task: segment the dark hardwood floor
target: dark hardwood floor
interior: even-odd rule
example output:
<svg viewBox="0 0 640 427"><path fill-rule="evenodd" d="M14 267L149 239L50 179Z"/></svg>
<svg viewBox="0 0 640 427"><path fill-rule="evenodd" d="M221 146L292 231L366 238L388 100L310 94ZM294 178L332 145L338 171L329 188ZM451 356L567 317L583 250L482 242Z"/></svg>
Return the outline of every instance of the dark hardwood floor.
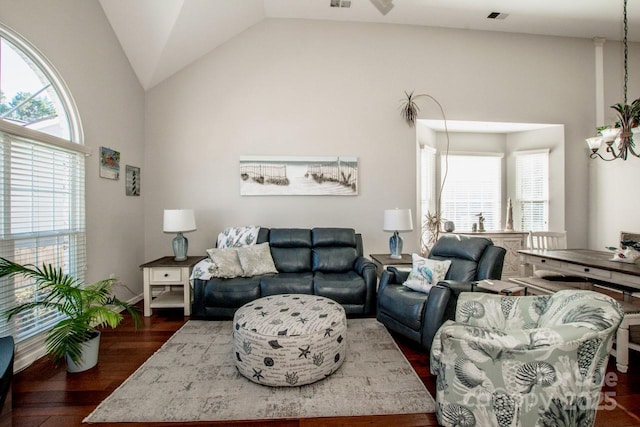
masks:
<svg viewBox="0 0 640 427"><path fill-rule="evenodd" d="M64 366L54 367L47 358L43 358L15 376L13 384L13 406L12 419L14 427L49 426L80 426L84 418L147 359L178 329L189 319L182 316L181 310L156 310L151 318L144 318L144 326L139 331L134 330L133 323L129 317L115 330L105 330L102 334L99 365L85 373L67 374ZM614 363L610 362L608 372L609 384L602 390L610 396L603 406L610 409L600 409L595 426L617 427L640 426L640 354L632 351L629 374L621 374L616 371ZM225 423L138 423L134 424L120 423L113 426L201 426L205 425L228 426L282 426L289 427L354 426L437 426L434 413L411 415L378 416L302 419ZM430 375L428 355L412 344L397 337L396 341L432 395L435 395L435 379ZM362 395L353 398L366 398L366 391L362 390Z"/></svg>

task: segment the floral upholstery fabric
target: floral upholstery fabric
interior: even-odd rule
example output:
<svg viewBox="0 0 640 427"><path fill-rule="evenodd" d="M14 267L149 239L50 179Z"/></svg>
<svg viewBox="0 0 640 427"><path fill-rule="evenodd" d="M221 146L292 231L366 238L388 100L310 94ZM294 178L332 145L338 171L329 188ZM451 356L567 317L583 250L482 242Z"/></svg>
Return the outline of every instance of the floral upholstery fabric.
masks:
<svg viewBox="0 0 640 427"><path fill-rule="evenodd" d="M256 243L260 227L256 226L243 226L241 227L227 227L223 232L218 235L217 244L217 248L241 247L254 245Z"/></svg>
<svg viewBox="0 0 640 427"><path fill-rule="evenodd" d="M577 426L584 427L593 425L613 338L624 314L620 305L610 297L593 291L565 290L551 295L518 297L476 293L461 293L457 304L455 321L446 321L436 334L431 351L431 372L437 376L436 387L437 415L440 425L447 426Z"/></svg>

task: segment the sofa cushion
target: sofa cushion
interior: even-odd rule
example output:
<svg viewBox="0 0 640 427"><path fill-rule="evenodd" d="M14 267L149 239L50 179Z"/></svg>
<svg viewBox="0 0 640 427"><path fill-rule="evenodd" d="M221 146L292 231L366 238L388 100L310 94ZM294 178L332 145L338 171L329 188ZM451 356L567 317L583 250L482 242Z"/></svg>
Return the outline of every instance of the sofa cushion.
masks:
<svg viewBox="0 0 640 427"><path fill-rule="evenodd" d="M354 247L356 246L356 239L355 230L347 228L314 228L311 233L312 235L312 241L313 247L333 247L337 246Z"/></svg>
<svg viewBox="0 0 640 427"><path fill-rule="evenodd" d="M237 248L238 257L243 270L243 276L248 277L272 273L278 273L274 264L268 243L260 243L252 246Z"/></svg>
<svg viewBox="0 0 640 427"><path fill-rule="evenodd" d="M313 294L313 275L310 271L305 273L281 273L274 275L266 275L262 277L260 281L261 295L262 296L281 294Z"/></svg>
<svg viewBox="0 0 640 427"><path fill-rule="evenodd" d="M367 288L363 278L353 271L338 274L318 272L314 273L313 285L314 293L331 299L343 305L348 304L363 304L366 298Z"/></svg>
<svg viewBox="0 0 640 427"><path fill-rule="evenodd" d="M269 235L269 243L272 248L312 248L311 235L311 230L307 229L300 229L286 228L284 229L271 229Z"/></svg>
<svg viewBox="0 0 640 427"><path fill-rule="evenodd" d="M250 278L237 277L239 278L230 279L210 278L204 291L205 306L210 307L227 307L236 308L260 297L260 277Z"/></svg>
<svg viewBox="0 0 640 427"><path fill-rule="evenodd" d="M271 252L276 269L280 272L290 273L311 272L311 248L291 248L271 247Z"/></svg>
<svg viewBox="0 0 640 427"><path fill-rule="evenodd" d="M355 248L351 247L319 247L312 250L312 269L314 272L339 273L352 271L357 257L357 252Z"/></svg>

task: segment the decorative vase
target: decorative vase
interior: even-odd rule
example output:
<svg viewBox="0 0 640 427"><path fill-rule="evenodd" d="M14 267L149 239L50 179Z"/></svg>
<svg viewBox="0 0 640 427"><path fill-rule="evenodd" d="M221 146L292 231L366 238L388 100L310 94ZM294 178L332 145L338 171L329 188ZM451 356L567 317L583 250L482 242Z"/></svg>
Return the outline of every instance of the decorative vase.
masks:
<svg viewBox="0 0 640 427"><path fill-rule="evenodd" d="M455 225L453 221L445 221L443 226L445 232L453 232L455 229Z"/></svg>
<svg viewBox="0 0 640 427"><path fill-rule="evenodd" d="M398 232L396 230L392 236L391 236L389 241L390 251L390 258L395 259L402 259L401 255L403 247L403 241Z"/></svg>
<svg viewBox="0 0 640 427"><path fill-rule="evenodd" d="M513 231L513 220L512 203L511 198L508 198L505 227L504 231Z"/></svg>
<svg viewBox="0 0 640 427"><path fill-rule="evenodd" d="M97 364L98 360L100 337L100 332L97 332L95 336L89 339L89 340L82 344L82 355L80 360L76 363L68 356L66 356L67 372L72 373L82 372L92 368Z"/></svg>

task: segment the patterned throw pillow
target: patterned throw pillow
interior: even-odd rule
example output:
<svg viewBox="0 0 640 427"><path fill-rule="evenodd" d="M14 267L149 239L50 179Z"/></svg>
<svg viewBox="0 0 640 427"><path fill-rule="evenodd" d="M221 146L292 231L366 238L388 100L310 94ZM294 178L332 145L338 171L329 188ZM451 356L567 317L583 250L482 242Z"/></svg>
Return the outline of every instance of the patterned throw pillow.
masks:
<svg viewBox="0 0 640 427"><path fill-rule="evenodd" d="M278 273L273 260L270 250L269 243L264 243L251 246L238 248L236 249L240 263L242 267L244 276L247 277L270 273Z"/></svg>
<svg viewBox="0 0 640 427"><path fill-rule="evenodd" d="M237 252L235 248L215 248L211 249L208 249L207 252L214 265L212 269L210 269L211 277L226 278L231 278L243 276L243 269L240 263Z"/></svg>
<svg viewBox="0 0 640 427"><path fill-rule="evenodd" d="M445 278L451 263L451 260L440 261L428 259L420 256L414 253L412 256L412 269L407 279L403 284L405 286L413 290L421 292L428 293L432 287Z"/></svg>

